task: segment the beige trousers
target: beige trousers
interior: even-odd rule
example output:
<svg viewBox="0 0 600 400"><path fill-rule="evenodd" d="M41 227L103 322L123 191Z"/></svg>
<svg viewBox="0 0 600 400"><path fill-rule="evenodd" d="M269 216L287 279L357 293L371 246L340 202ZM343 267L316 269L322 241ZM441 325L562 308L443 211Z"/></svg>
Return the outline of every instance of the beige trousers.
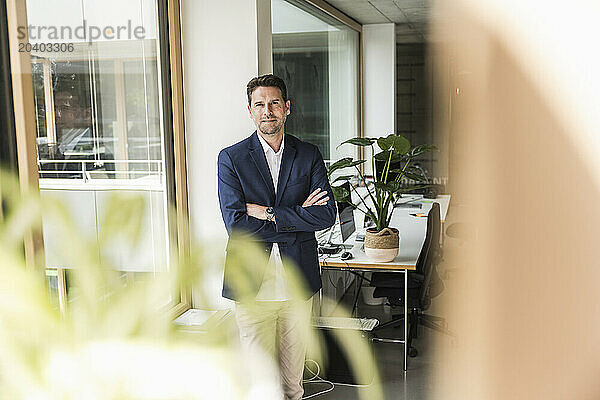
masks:
<svg viewBox="0 0 600 400"><path fill-rule="evenodd" d="M306 301L259 301L248 304L236 303L236 319L240 336L241 345L252 351L260 350L272 356L279 366L280 378L285 400L300 400L304 392L302 382L304 366L312 308L312 298Z"/></svg>

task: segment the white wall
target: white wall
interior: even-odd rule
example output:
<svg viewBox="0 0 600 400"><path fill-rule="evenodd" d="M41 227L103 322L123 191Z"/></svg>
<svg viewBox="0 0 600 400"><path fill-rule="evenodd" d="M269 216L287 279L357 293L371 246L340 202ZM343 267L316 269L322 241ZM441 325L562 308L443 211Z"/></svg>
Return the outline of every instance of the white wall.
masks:
<svg viewBox="0 0 600 400"><path fill-rule="evenodd" d="M395 27L393 23L387 24L373 24L363 25L362 37L363 49L363 109L364 135L368 137L386 136L391 133L395 132L396 70L396 48ZM366 169L370 174L370 163L365 163Z"/></svg>
<svg viewBox="0 0 600 400"><path fill-rule="evenodd" d="M270 16L256 14L270 11L270 0L236 0L210 1L182 0L182 32L186 135L189 202L192 236L195 240L216 241L213 248L217 251L224 251L226 234L219 208L217 193L217 157L220 150L248 136L255 130L248 114L245 88L248 81L259 74L259 67L268 68L273 64L267 59L259 60L259 46L270 46L271 28L263 26L270 23ZM219 299L222 280L222 267L218 265L219 273L206 280L203 288L197 288L209 294L210 299ZM271 52L260 51L261 57L271 58ZM261 20L260 30L256 21ZM260 73L272 72L261 69Z"/></svg>

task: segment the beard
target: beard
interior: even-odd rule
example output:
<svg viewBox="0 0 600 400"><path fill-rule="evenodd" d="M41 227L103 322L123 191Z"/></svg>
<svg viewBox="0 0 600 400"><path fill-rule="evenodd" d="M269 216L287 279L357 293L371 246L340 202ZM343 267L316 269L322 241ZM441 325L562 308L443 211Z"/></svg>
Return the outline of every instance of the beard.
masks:
<svg viewBox="0 0 600 400"><path fill-rule="evenodd" d="M266 135L275 135L279 133L285 124L286 118L285 114L282 119L274 122L260 122L258 128L261 132L262 133Z"/></svg>

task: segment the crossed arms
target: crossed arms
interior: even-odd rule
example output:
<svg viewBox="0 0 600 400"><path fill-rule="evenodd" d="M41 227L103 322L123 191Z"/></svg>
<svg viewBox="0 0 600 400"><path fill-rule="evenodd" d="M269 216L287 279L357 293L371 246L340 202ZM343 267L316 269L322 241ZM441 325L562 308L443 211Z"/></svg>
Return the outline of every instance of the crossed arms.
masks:
<svg viewBox="0 0 600 400"><path fill-rule="evenodd" d="M317 188L316 190L312 192L304 202L301 207L305 208L314 205L321 206L326 205L330 197L323 197L327 195L327 191L322 191L321 188ZM259 219L263 220L267 220L266 209L269 207L256 204L246 203L246 211L249 216ZM276 224L276 216L272 221Z"/></svg>
<svg viewBox="0 0 600 400"><path fill-rule="evenodd" d="M241 183L235 170L229 154L224 149L218 156L218 192L221 211L226 228L229 234L236 230L256 236L266 242L294 242L296 237L295 232L312 232L330 227L335 221L336 208L333 197L326 195L331 192L324 163L317 150L313 159L311 170L311 193L301 205L289 206L273 206L275 217L273 222L267 221L265 211L268 205L251 204L246 202Z"/></svg>

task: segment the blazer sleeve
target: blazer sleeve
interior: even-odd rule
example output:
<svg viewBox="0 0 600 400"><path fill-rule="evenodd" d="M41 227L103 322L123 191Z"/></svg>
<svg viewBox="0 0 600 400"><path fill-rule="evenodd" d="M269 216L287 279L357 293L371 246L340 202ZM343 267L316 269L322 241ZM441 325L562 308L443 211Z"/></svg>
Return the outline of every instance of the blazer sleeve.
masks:
<svg viewBox="0 0 600 400"><path fill-rule="evenodd" d="M246 202L241 183L239 177L235 171L233 163L228 153L224 149L219 153L218 160L218 194L220 207L223 220L227 231L230 236L234 232L240 232L256 236L265 242L275 243L276 242L284 242L293 243L297 236L293 233L287 233L277 232L273 222L265 221L249 216L246 212Z"/></svg>
<svg viewBox="0 0 600 400"><path fill-rule="evenodd" d="M311 171L311 184L310 193L319 188L326 191L329 199L326 205L318 205L310 206L305 208L300 205L290 206L281 206L273 207L276 221L276 230L279 232L313 232L325 229L330 227L335 223L337 211L333 194L330 185L323 159L318 149L315 145L313 156Z"/></svg>

